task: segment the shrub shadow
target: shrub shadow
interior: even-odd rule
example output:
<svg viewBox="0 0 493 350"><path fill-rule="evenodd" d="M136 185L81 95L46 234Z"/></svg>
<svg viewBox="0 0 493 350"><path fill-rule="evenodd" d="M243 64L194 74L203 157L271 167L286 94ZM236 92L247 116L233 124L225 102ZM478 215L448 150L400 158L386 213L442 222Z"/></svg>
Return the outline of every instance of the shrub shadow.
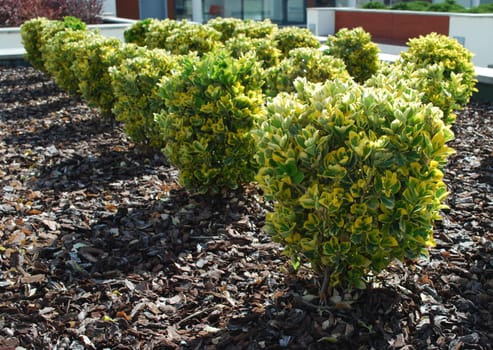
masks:
<svg viewBox="0 0 493 350"><path fill-rule="evenodd" d="M45 98L53 95L47 92L46 97L37 95L29 100L20 102L17 107L3 110L0 115L4 121L13 120L17 121L27 119L31 120L42 119L48 114L62 109L66 109L75 106L80 102L72 97L64 95L64 94L54 98L52 97L48 100ZM2 101L6 103L10 101Z"/></svg>
<svg viewBox="0 0 493 350"><path fill-rule="evenodd" d="M48 127L39 127L32 131L18 134L11 135L4 137L4 141L8 144L15 145L29 145L33 148L39 147L43 148L49 146L54 145L58 148L65 149L69 149L72 147L77 147L80 141L89 141L109 128L114 128L114 122L94 118L90 119L78 120L56 123ZM36 112L42 117L42 112ZM31 113L29 118L33 118Z"/></svg>
<svg viewBox="0 0 493 350"><path fill-rule="evenodd" d="M115 146L110 141L106 144L99 143L96 148L92 147L91 154L79 155L76 150L72 150L70 157L63 159L55 164L39 168L37 177L32 185L36 190L51 189L56 193L84 190L94 193L111 192L114 183L146 175L158 174L160 166L168 167L167 159L159 151L155 151L151 154L143 154L139 148L134 148L129 150Z"/></svg>

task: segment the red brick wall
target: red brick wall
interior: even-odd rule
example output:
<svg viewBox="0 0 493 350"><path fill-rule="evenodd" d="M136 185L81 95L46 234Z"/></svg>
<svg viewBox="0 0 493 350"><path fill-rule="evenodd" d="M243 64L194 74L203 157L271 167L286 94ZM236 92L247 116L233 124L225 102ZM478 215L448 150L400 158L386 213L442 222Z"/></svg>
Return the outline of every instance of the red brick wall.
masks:
<svg viewBox="0 0 493 350"><path fill-rule="evenodd" d="M372 35L372 41L382 43L404 45L409 39L434 32L441 34L448 35L449 31L449 16L443 16L408 14L384 13L362 12L357 11L353 12L349 11L336 11L335 16L335 30L336 32L342 28L348 28L361 27Z"/></svg>

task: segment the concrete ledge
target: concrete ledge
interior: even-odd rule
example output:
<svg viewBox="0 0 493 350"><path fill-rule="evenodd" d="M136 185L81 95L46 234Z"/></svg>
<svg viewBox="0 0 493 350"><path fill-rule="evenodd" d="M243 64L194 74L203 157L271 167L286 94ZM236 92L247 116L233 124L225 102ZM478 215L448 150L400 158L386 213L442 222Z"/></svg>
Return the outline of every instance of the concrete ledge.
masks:
<svg viewBox="0 0 493 350"><path fill-rule="evenodd" d="M15 60L24 59L24 56L26 52L24 48L9 48L7 49L0 49L0 61L11 60Z"/></svg>
<svg viewBox="0 0 493 350"><path fill-rule="evenodd" d="M493 68L477 67L475 67L475 73L476 71L478 82L486 84L493 85ZM493 100L493 95L492 98Z"/></svg>

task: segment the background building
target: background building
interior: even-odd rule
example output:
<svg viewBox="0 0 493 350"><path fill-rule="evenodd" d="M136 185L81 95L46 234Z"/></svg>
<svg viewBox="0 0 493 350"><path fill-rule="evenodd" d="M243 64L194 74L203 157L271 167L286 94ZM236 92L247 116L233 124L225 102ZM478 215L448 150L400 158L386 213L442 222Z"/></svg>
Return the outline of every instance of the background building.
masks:
<svg viewBox="0 0 493 350"><path fill-rule="evenodd" d="M306 11L307 7L321 6L333 6L336 0L116 0L116 15L120 17L136 19L148 18L148 17L161 19L164 18L183 19L192 20L198 22L205 22L211 18L216 17L232 17L244 19L248 19L261 20L269 18L275 23L282 25L306 25Z"/></svg>
<svg viewBox="0 0 493 350"><path fill-rule="evenodd" d="M307 22L306 11L308 7L359 7L370 1L379 1L388 5L407 0L103 0L103 9L105 13L131 19L155 18L160 19L167 18L188 20L202 23L214 17L230 17L259 20L268 19L280 25L294 25L305 26ZM456 0L457 3L467 8L493 2L493 0ZM436 3L443 2L446 0L424 0Z"/></svg>

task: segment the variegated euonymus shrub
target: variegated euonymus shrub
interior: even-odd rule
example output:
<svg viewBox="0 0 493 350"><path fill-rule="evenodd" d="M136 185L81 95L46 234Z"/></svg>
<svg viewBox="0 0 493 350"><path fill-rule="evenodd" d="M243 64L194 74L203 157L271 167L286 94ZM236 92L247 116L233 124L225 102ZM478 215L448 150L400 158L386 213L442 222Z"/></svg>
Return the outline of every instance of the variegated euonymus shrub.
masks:
<svg viewBox="0 0 493 350"><path fill-rule="evenodd" d="M160 135L158 127L154 120L154 114L160 112L164 107L163 99L158 95L158 84L162 77L170 74L177 66L177 57L162 49L145 50L137 57L125 59L121 64L110 68L110 76L112 80L112 86L115 97L115 102L113 110L116 119L123 122L125 132L134 141L155 148L164 148L164 140Z"/></svg>
<svg viewBox="0 0 493 350"><path fill-rule="evenodd" d="M21 25L20 30L23 45L26 51L25 58L33 67L41 71L46 72L46 67L45 69L42 48L44 44L43 30L50 26L58 25L59 21L53 21L43 17L39 17L26 21Z"/></svg>
<svg viewBox="0 0 493 350"><path fill-rule="evenodd" d="M255 145L251 132L254 123L264 112L264 98L261 87L263 77L261 68L254 55L245 55L235 60L226 50L218 50L205 54L202 58L186 57L183 61L179 73L164 78L160 86L160 95L164 98L165 110L156 116L156 120L160 126L166 145L164 151L170 162L179 167L181 183L188 189L203 193L216 193L229 188L235 188L254 179L257 168L254 159Z"/></svg>
<svg viewBox="0 0 493 350"><path fill-rule="evenodd" d="M185 55L195 51L199 56L214 49L222 45L221 39L221 33L209 26L188 22L184 22L186 23L172 30L166 39L165 44L165 48L174 54Z"/></svg>
<svg viewBox="0 0 493 350"><path fill-rule="evenodd" d="M282 58L287 57L290 51L297 48L318 48L321 46L320 42L314 35L311 31L306 28L296 27L285 27L278 30L273 33L272 37L276 46L282 53Z"/></svg>
<svg viewBox="0 0 493 350"><path fill-rule="evenodd" d="M376 73L379 67L379 47L371 39L371 35L362 28L358 27L351 29L343 28L334 35L329 36L326 43L327 47L326 53L343 60L350 75L358 82L362 83Z"/></svg>
<svg viewBox="0 0 493 350"><path fill-rule="evenodd" d="M247 19L242 21L242 24L236 28L234 35L237 36L242 34L250 38L271 38L278 30L278 24L272 23L270 19L265 19L261 21Z"/></svg>
<svg viewBox="0 0 493 350"><path fill-rule="evenodd" d="M124 39L126 43L131 43L135 44L139 46L146 46L146 37L149 32L152 25L158 23L159 20L152 18L147 18L138 21L131 25L128 29L124 31Z"/></svg>
<svg viewBox="0 0 493 350"><path fill-rule="evenodd" d="M267 38L251 38L247 37L243 34L235 36L226 41L225 46L231 53L233 57L238 58L245 54L254 52L264 69L275 66L280 62L281 52L273 44L272 40Z"/></svg>
<svg viewBox="0 0 493 350"><path fill-rule="evenodd" d="M478 90L474 87L477 82L474 67L472 60L473 54L455 39L441 34L433 33L409 40L408 44L409 50L401 53L396 65L397 70L405 70L407 65L411 65L409 69L417 71L418 79L416 88L424 93L423 101L432 103L443 110L446 123L452 123L455 119L454 111L462 109L469 101L473 93Z"/></svg>
<svg viewBox="0 0 493 350"><path fill-rule="evenodd" d="M97 34L77 43L72 43L71 49L73 49L75 58L71 67L74 75L78 77L79 81L79 90L83 98L90 104L99 108L102 115L107 117L112 115L111 112L115 101L115 97L112 89L111 80L109 73L109 68L113 66L118 65L126 58L134 57L146 50L146 49L133 44L122 44L120 40L115 38L108 38Z"/></svg>
<svg viewBox="0 0 493 350"><path fill-rule="evenodd" d="M79 30L86 30L86 25L76 17L66 16L63 21L55 20L51 20L42 17L29 20L23 23L20 28L22 42L26 51L26 58L28 62L32 64L35 68L44 72L48 72L45 67L46 58L43 57L45 44L58 32L66 29Z"/></svg>
<svg viewBox="0 0 493 350"><path fill-rule="evenodd" d="M455 120L455 115L454 111L462 109L464 101L469 101L470 95L470 86L462 74L452 74L447 77L443 64L431 64L428 66L420 67L413 63L408 63L398 62L384 68L365 82L365 86L388 88L396 94L401 94L411 89L420 96L420 100L424 103L430 103L442 110L445 124L452 124ZM461 99L461 103L457 102Z"/></svg>
<svg viewBox="0 0 493 350"><path fill-rule="evenodd" d="M179 21L172 19L167 18L162 20L152 21L149 25L148 30L145 36L145 46L150 49L158 48L165 49L166 47L166 41L170 34L174 29L187 26L189 24L187 20L183 20Z"/></svg>
<svg viewBox="0 0 493 350"><path fill-rule="evenodd" d="M72 64L76 57L80 41L90 40L90 37L96 35L94 32L86 30L78 30L68 29L57 33L52 38L47 41L43 51L43 55L45 62L44 64L47 71L53 78L57 85L69 93L74 94L79 92L79 78L72 69Z"/></svg>
<svg viewBox="0 0 493 350"><path fill-rule="evenodd" d="M342 60L322 53L319 49L313 48L298 48L290 51L288 57L284 59L277 65L270 67L266 72L266 82L264 88L266 95L273 97L280 92L290 92L294 91L294 82L297 77L302 77L311 82L324 82L330 79L337 79L345 81L351 79Z"/></svg>
<svg viewBox="0 0 493 350"><path fill-rule="evenodd" d="M418 102L420 97L412 88L400 95L384 88L364 87L353 82L328 81L324 84L313 84L299 78L295 83L296 94L279 93L267 106L267 116L254 133L258 146L257 160L260 168L256 178L266 197L274 200L274 211L267 215L265 229L275 240L285 245L284 253L291 256L295 265L306 258L323 279L322 292L327 286L364 287L367 274L380 272L394 259L414 258L426 252L426 248L433 243L433 222L440 218L439 211L447 194L441 170L452 150L445 144L453 138L452 130L442 122L442 113L438 108Z"/></svg>
<svg viewBox="0 0 493 350"><path fill-rule="evenodd" d="M228 18L216 17L209 20L206 25L211 27L221 33L221 41L224 42L236 36L237 36L237 30L244 25L244 20L237 18Z"/></svg>

